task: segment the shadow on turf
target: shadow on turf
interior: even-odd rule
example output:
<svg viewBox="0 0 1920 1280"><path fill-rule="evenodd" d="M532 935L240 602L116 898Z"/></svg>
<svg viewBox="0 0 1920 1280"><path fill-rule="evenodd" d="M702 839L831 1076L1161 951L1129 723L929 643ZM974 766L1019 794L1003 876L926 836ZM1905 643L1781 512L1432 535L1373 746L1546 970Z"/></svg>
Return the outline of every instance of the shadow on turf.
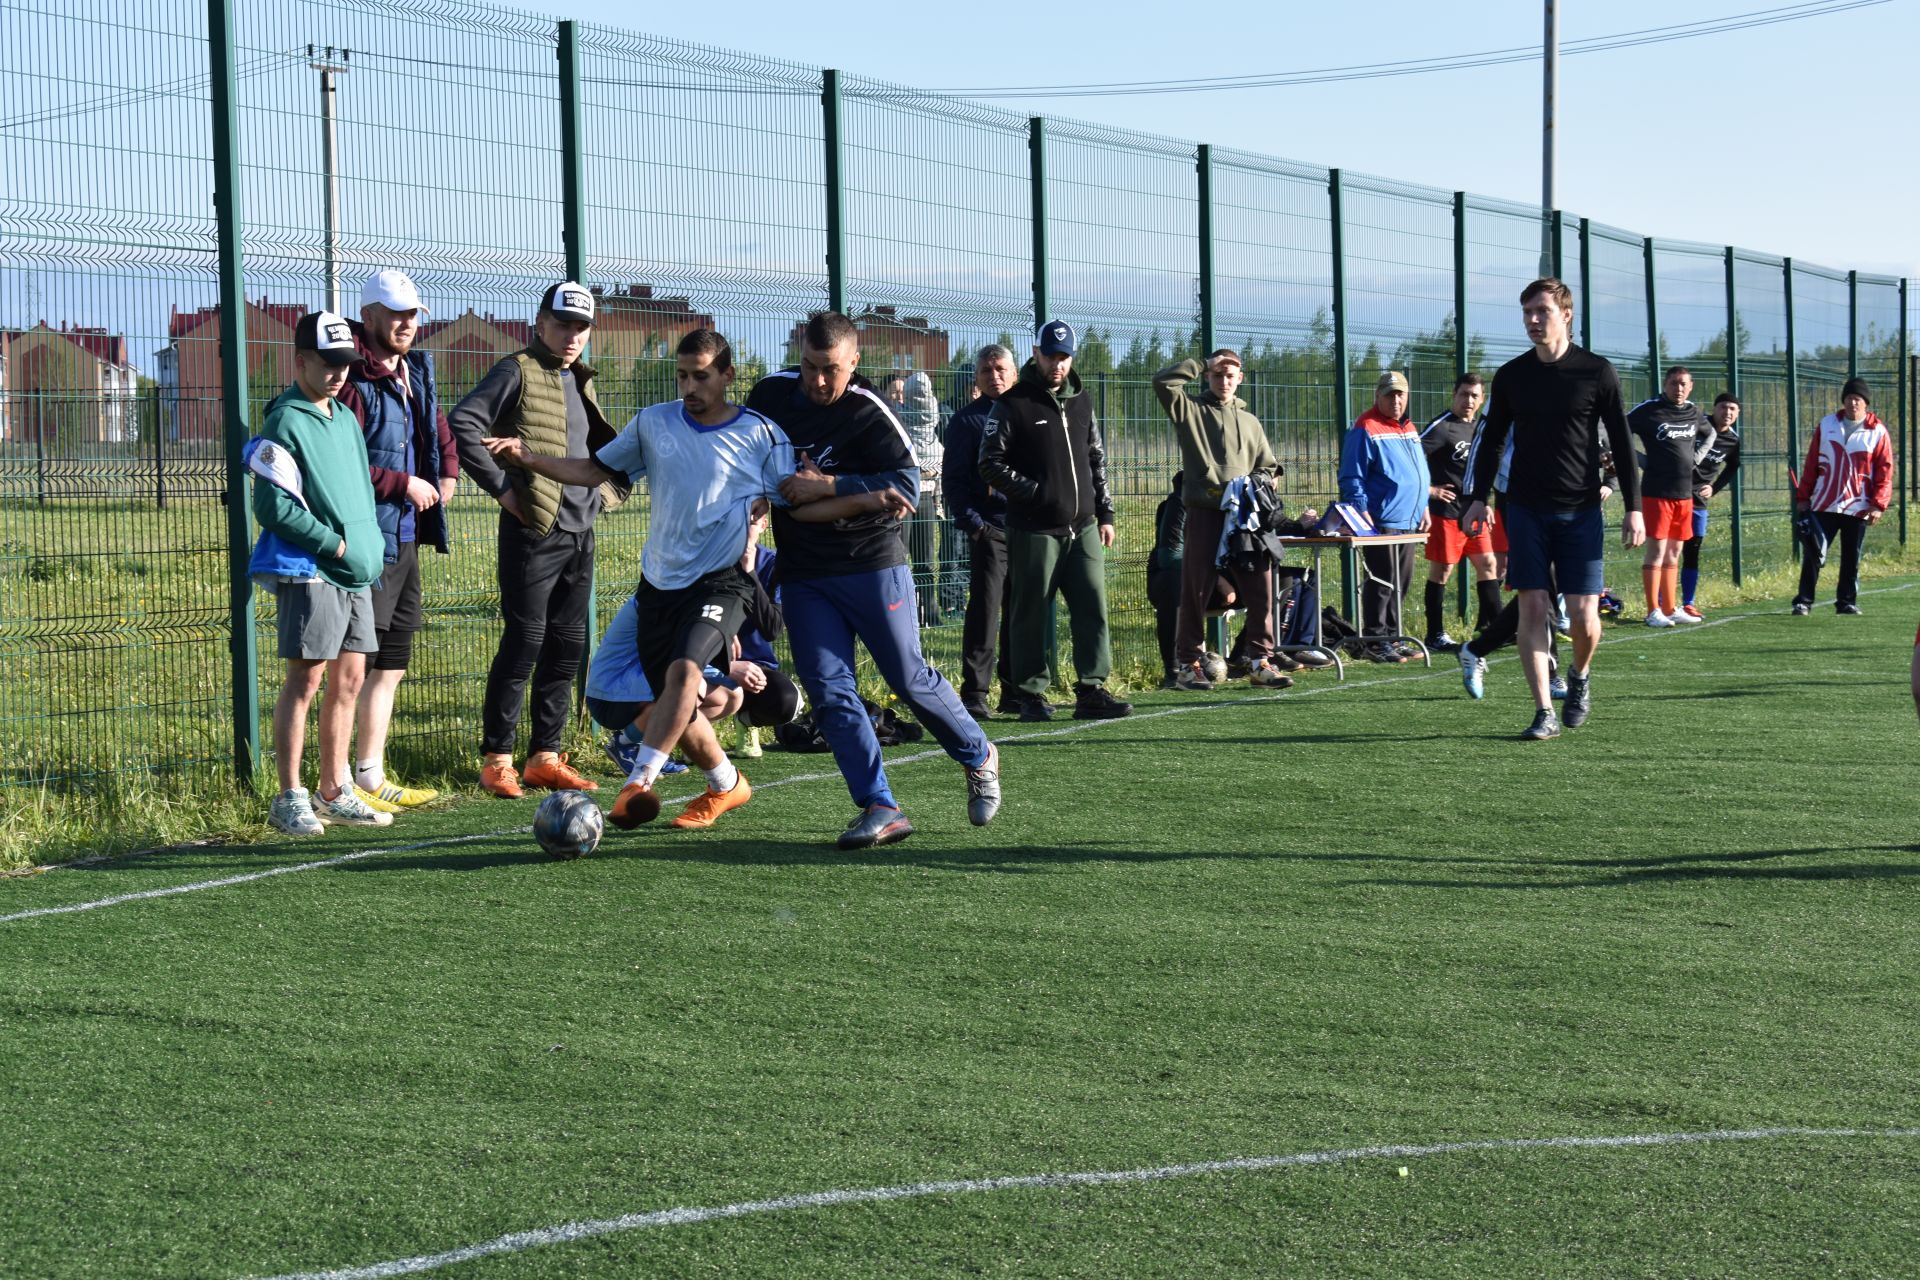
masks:
<svg viewBox="0 0 1920 1280"><path fill-rule="evenodd" d="M1406 862L1426 865L1467 862L1493 867L1537 869L1541 874L1526 880L1452 879L1433 877L1379 877L1348 882L1357 885L1385 885L1426 888L1521 890L1616 887L1630 884L1722 879L1816 881L1844 879L1897 878L1920 876L1920 863L1818 863L1789 866L1743 865L1787 858L1810 858L1839 853L1920 853L1920 845L1888 844L1712 853L1590 858L1478 858L1437 855L1423 858L1388 854L1276 854L1272 857L1314 860ZM1580 877L1554 876L1554 869L1610 871L1614 874Z"/></svg>

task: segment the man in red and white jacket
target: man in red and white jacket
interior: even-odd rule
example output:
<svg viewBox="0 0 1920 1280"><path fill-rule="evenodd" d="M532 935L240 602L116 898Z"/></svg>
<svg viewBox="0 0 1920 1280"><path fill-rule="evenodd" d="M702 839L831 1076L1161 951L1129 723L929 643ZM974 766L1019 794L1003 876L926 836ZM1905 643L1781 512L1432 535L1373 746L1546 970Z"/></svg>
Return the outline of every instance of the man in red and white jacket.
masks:
<svg viewBox="0 0 1920 1280"><path fill-rule="evenodd" d="M1894 462L1889 431L1871 411L1869 390L1865 382L1855 377L1844 383L1840 410L1825 417L1813 435L1795 492L1795 511L1812 513L1829 545L1838 540L1841 553L1835 612L1844 615L1859 615L1857 600L1860 551L1866 527L1877 522L1887 509L1892 495ZM1810 611L1824 557L1809 550L1803 556L1799 588L1791 608L1794 616L1806 616Z"/></svg>

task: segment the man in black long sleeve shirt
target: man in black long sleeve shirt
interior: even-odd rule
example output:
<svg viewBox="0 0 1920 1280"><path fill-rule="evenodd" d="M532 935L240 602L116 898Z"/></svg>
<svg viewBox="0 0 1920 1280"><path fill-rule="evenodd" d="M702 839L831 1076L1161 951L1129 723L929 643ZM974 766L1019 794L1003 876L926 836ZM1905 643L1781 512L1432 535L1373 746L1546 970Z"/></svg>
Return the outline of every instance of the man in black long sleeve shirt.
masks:
<svg viewBox="0 0 1920 1280"><path fill-rule="evenodd" d="M1509 433L1515 442L1507 489L1508 580L1520 597L1519 646L1537 713L1524 738L1558 737L1561 723L1552 710L1548 666L1547 627L1555 584L1565 597L1574 651L1564 712L1566 725L1578 728L1590 715L1589 669L1599 637L1598 597L1603 587L1604 524L1601 517L1602 453L1611 448L1626 509L1622 538L1630 549L1644 542L1639 487L1617 376L1609 361L1571 343L1572 292L1558 279L1544 278L1528 285L1521 297L1525 327L1534 350L1507 363L1495 374L1481 447L1476 451L1470 503L1459 519L1461 530L1471 536L1485 521L1487 501Z"/></svg>

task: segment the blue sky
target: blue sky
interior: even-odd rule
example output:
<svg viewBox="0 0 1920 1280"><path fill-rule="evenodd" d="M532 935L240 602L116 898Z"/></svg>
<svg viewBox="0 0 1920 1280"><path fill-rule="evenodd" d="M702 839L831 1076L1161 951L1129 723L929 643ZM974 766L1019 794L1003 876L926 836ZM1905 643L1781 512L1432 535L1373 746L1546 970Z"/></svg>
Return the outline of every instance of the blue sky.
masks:
<svg viewBox="0 0 1920 1280"><path fill-rule="evenodd" d="M1558 203L1565 210L1654 236L1719 243L1868 271L1920 278L1920 244L1913 232L1920 182L1910 88L1901 78L1899 50L1920 47L1920 5L1898 0L1879 6L1661 45L1561 58ZM1200 7L1122 2L1041 11L1023 6L827 6L742 0L723 6L634 6L624 0L573 0L526 6L545 13L842 69L923 88L1209 77L1387 62L1538 44L1543 29L1540 0L1478 0L1471 4L1392 0L1350 5L1223 2ZM1501 198L1537 202L1540 190L1540 65L1525 64L1314 86L1139 97L997 100L1001 108L1072 117ZM1561 41L1734 15L1779 5L1783 0L1616 0L1561 6Z"/></svg>

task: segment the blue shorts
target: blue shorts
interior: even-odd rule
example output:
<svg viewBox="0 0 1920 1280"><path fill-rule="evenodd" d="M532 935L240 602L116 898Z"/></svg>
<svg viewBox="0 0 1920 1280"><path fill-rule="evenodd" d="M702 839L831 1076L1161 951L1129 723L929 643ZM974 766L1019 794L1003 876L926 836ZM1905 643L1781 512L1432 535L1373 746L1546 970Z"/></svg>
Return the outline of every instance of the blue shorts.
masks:
<svg viewBox="0 0 1920 1280"><path fill-rule="evenodd" d="M1509 500L1505 517L1509 550L1507 577L1513 590L1554 590L1566 595L1598 595L1604 587L1604 521L1598 505L1573 511L1539 511Z"/></svg>
<svg viewBox="0 0 1920 1280"><path fill-rule="evenodd" d="M1707 532L1708 524L1708 508L1702 503L1696 500L1692 509L1692 537L1697 538L1703 538Z"/></svg>

